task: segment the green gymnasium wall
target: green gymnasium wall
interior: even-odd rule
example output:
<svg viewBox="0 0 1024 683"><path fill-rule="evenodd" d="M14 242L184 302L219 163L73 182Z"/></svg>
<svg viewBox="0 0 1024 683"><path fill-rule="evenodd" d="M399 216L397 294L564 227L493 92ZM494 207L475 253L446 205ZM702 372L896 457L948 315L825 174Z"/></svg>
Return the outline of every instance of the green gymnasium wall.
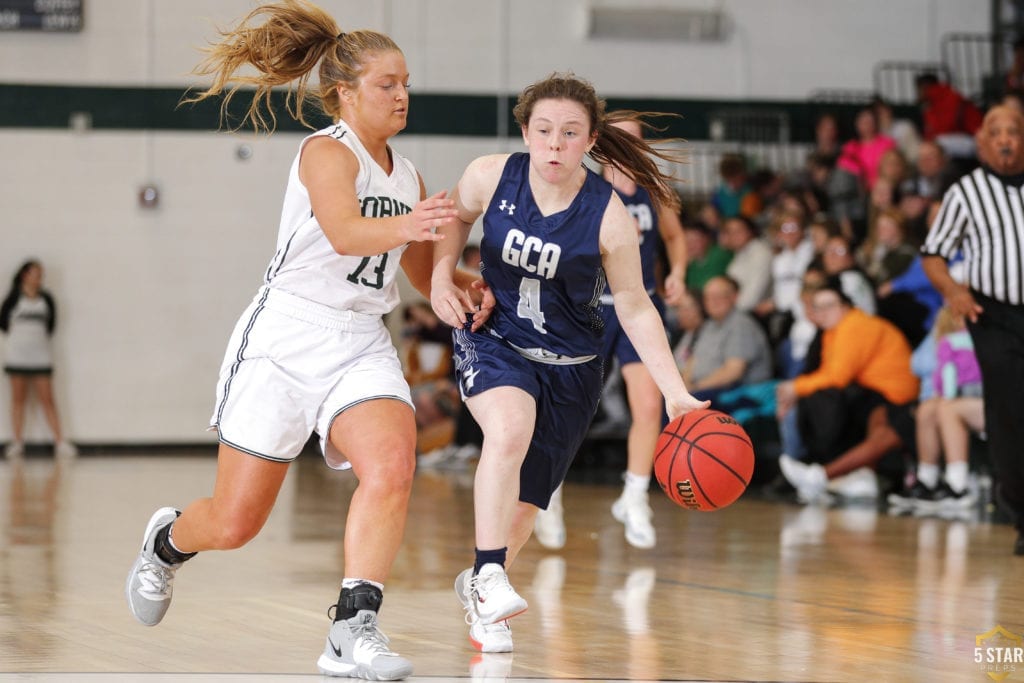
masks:
<svg viewBox="0 0 1024 683"><path fill-rule="evenodd" d="M0 128L67 128L72 113L87 112L91 117L91 127L100 130L215 130L219 128L219 101L179 105L184 90L174 88L114 87L0 84ZM849 122L858 105L801 101L736 101L608 98L608 109L625 108L678 114L680 118L662 119L667 128L665 135L692 140L707 140L711 114L723 111L763 110L784 111L789 115L790 142L807 142L813 140L813 121L825 110L837 112L843 122ZM515 95L503 99L489 95L414 93L411 102L413 112L405 134L456 136L498 136L498 107L506 106L509 129L504 134L512 136L517 134L511 113ZM278 114L278 130L302 131L302 127L288 116ZM242 92L230 109L234 115L241 113L246 98ZM283 95L274 94L275 109L283 113ZM327 123L313 114L309 119L318 125ZM902 115L914 115L903 108Z"/></svg>

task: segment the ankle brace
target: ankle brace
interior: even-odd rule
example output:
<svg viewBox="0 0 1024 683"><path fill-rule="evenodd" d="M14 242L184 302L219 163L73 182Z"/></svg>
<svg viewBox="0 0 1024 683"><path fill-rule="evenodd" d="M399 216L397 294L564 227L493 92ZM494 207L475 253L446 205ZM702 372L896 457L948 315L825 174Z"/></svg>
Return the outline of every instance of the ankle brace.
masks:
<svg viewBox="0 0 1024 683"><path fill-rule="evenodd" d="M179 550L175 547L170 539L170 533L173 522L161 528L157 533L154 544L154 551L158 558L170 565L178 565L196 556L197 552L185 553Z"/></svg>
<svg viewBox="0 0 1024 683"><path fill-rule="evenodd" d="M355 616L358 612L364 610L379 611L383 597L380 589L370 583L361 583L352 588L342 587L335 612L334 621L345 620Z"/></svg>

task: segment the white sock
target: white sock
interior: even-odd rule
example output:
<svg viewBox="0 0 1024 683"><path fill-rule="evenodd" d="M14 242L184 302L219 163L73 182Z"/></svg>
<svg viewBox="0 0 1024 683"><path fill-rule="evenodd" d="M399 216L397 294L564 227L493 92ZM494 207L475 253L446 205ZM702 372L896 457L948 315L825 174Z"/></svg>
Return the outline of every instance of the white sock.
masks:
<svg viewBox="0 0 1024 683"><path fill-rule="evenodd" d="M644 493L648 491L650 483L650 476L638 475L628 471L624 474L624 490L640 493Z"/></svg>
<svg viewBox="0 0 1024 683"><path fill-rule="evenodd" d="M928 488L933 489L938 485L940 474L938 465L927 463L919 463L917 467L917 479Z"/></svg>
<svg viewBox="0 0 1024 683"><path fill-rule="evenodd" d="M369 584L374 586L383 592L384 585L381 583L365 579L357 578L346 578L343 579L342 588L347 588L351 589L360 584Z"/></svg>
<svg viewBox="0 0 1024 683"><path fill-rule="evenodd" d="M962 492L966 489L968 481L968 462L953 462L946 464L945 475L945 480L950 487L954 491L958 493Z"/></svg>

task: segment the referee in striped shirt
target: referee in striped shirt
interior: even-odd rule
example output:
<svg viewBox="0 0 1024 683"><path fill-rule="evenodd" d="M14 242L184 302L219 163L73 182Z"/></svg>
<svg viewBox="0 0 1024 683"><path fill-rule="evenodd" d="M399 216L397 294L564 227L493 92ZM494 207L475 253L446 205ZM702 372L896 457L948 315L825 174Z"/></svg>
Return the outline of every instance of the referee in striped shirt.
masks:
<svg viewBox="0 0 1024 683"><path fill-rule="evenodd" d="M1015 520L1018 536L1013 553L1024 556L1024 114L999 105L988 112L976 137L980 167L960 178L944 195L941 207L922 249L924 270L953 314L966 317L981 367L988 446L997 481L996 499ZM967 283L961 284L951 278L947 262L959 250L963 250Z"/></svg>

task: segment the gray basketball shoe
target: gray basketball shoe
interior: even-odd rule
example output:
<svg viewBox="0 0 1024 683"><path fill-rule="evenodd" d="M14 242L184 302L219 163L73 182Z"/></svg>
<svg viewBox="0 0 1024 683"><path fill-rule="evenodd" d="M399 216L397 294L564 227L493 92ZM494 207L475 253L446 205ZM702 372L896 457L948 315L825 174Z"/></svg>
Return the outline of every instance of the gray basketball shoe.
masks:
<svg viewBox="0 0 1024 683"><path fill-rule="evenodd" d="M156 535L160 529L174 521L180 513L172 507L165 507L156 511L151 517L144 533L142 548L128 575L126 585L126 595L131 612L138 621L147 626L154 626L161 621L169 607L172 595L174 574L181 564L170 565L164 562L156 555L155 548Z"/></svg>
<svg viewBox="0 0 1024 683"><path fill-rule="evenodd" d="M371 610L360 610L353 618L334 622L330 630L324 651L317 663L319 671L325 675L373 680L399 680L410 676L413 671L412 663L391 651L388 646L389 639L380 630L377 623L377 613Z"/></svg>

